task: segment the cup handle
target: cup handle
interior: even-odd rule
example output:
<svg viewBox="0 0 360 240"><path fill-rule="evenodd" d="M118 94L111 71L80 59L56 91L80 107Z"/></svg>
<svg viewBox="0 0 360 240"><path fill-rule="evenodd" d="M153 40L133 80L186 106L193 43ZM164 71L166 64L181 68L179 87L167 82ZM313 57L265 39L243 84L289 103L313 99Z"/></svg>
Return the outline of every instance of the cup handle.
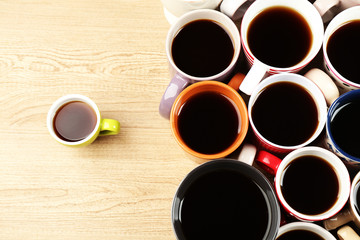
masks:
<svg viewBox="0 0 360 240"><path fill-rule="evenodd" d="M268 69L266 65L255 59L253 65L249 71L241 84L239 89L243 92L248 95L252 95L251 94L260 81L262 80L267 72Z"/></svg>
<svg viewBox="0 0 360 240"><path fill-rule="evenodd" d="M331 105L333 101L337 99L339 96L339 91L337 87L333 81L326 73L321 70L317 68L316 68L309 70L304 76L316 84L322 92L329 107Z"/></svg>
<svg viewBox="0 0 360 240"><path fill-rule="evenodd" d="M329 230L333 230L353 220L353 218L351 212L350 213L349 209L345 209L334 216L328 219L323 222L325 229Z"/></svg>
<svg viewBox="0 0 360 240"><path fill-rule="evenodd" d="M276 175L277 170L282 160L279 158L268 152L261 150L258 154L256 160L264 170L273 175Z"/></svg>
<svg viewBox="0 0 360 240"><path fill-rule="evenodd" d="M245 5L249 6L254 0L223 0L220 6L220 11L222 12L231 18L231 19L236 20L240 19L244 14L246 10L246 9ZM243 6L244 6L244 8L240 8Z"/></svg>
<svg viewBox="0 0 360 240"><path fill-rule="evenodd" d="M114 135L118 134L120 131L120 124L117 120L111 119L101 119L100 126L100 131L99 135L101 136Z"/></svg>
<svg viewBox="0 0 360 240"><path fill-rule="evenodd" d="M170 114L172 106L175 100L182 90L183 91L189 84L188 80L187 80L179 75L180 74L175 74L175 75L170 82L165 92L162 97L159 107L159 112L161 116L167 119L170 119Z"/></svg>
<svg viewBox="0 0 360 240"><path fill-rule="evenodd" d="M323 16L332 8L340 3L340 1L338 0L316 0L313 4L313 6L317 9L321 16Z"/></svg>
<svg viewBox="0 0 360 240"><path fill-rule="evenodd" d="M360 238L358 234L350 227L348 226L344 226L338 230L337 234L340 240L360 240Z"/></svg>
<svg viewBox="0 0 360 240"><path fill-rule="evenodd" d="M255 146L251 144L246 143L242 148L238 158L238 160L249 165L252 165L254 161L256 154L257 151Z"/></svg>

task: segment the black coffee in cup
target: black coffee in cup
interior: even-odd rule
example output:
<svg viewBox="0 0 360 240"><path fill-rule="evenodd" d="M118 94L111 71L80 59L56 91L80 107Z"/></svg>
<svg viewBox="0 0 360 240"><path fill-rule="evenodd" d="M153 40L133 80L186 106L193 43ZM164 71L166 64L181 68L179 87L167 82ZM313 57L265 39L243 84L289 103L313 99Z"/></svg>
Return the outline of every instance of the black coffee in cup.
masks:
<svg viewBox="0 0 360 240"><path fill-rule="evenodd" d="M321 158L316 156L306 155L297 158L290 163L285 169L281 181L281 191L284 198L288 205L298 212L308 215L315 215L323 213L330 209L337 201L339 192L339 181L336 172L331 165Z"/></svg>
<svg viewBox="0 0 360 240"><path fill-rule="evenodd" d="M284 146L295 146L303 143L310 139L316 130L319 123L317 106L311 94L304 88L297 84L289 82L278 82L267 86L259 95L255 101L251 112L254 125L260 134L269 141L276 144Z"/></svg>
<svg viewBox="0 0 360 240"><path fill-rule="evenodd" d="M261 240L265 239L274 240L279 226L280 216L279 208L276 198L269 182L258 170L251 166L235 160L218 159L201 165L194 170L184 179L179 188L174 199L173 208L173 223L175 231L179 240L197 240L202 239L213 240L224 239L229 240L234 239L242 239Z"/></svg>
<svg viewBox="0 0 360 240"><path fill-rule="evenodd" d="M280 235L280 236L275 239L277 240L325 240L324 238L315 233L311 231L299 229L300 230L292 230Z"/></svg>
<svg viewBox="0 0 360 240"><path fill-rule="evenodd" d="M308 24L304 17L292 8L280 6L275 6L264 10L257 15L251 22L248 30L247 39L249 47L254 56L262 62L271 66L284 68L293 66L301 62L309 53L312 42L312 33Z"/></svg>
<svg viewBox="0 0 360 240"><path fill-rule="evenodd" d="M236 139L240 131L239 126L241 126L239 114L232 100L220 93L208 91L209 92L203 92L193 96L186 101L181 108L178 118L178 125L179 133L185 144L193 150L205 154L213 154L221 152L227 149Z"/></svg>
<svg viewBox="0 0 360 240"><path fill-rule="evenodd" d="M58 109L53 120L53 127L56 134L60 139L70 142L74 142L79 141L84 139L91 134L95 127L97 123L97 116L95 112L91 106L84 102L78 101L72 101L65 104Z"/></svg>
<svg viewBox="0 0 360 240"><path fill-rule="evenodd" d="M214 21L205 19L201 20L196 20L185 25L177 34L173 40L172 47L172 57L176 66L185 73L195 77L208 77L220 73L228 67L232 61L234 54L234 49L232 40L224 28L218 23Z"/></svg>
<svg viewBox="0 0 360 240"><path fill-rule="evenodd" d="M345 78L360 85L360 78L359 63L356 59L360 54L360 20L355 20L347 23L342 26L335 31L330 37L327 44L326 49L329 59L334 68Z"/></svg>

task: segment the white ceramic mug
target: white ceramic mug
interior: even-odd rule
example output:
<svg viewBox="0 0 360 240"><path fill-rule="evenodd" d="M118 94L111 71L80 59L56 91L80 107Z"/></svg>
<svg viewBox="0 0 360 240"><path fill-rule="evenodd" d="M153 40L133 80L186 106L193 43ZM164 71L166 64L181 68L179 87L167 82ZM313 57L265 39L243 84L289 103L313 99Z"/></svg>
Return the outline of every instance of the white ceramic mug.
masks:
<svg viewBox="0 0 360 240"><path fill-rule="evenodd" d="M254 0L162 0L163 5L164 9L164 14L169 23L172 24L176 22L179 17L186 13L194 10L203 9L217 9L220 5L220 10L231 18L235 20L241 18L247 8Z"/></svg>
<svg viewBox="0 0 360 240"><path fill-rule="evenodd" d="M324 35L323 44L324 64L327 71L330 76L332 76L335 81L341 92L344 92L356 89L360 89L360 84L352 81L348 79L341 75L338 71L333 65L330 60L327 52L327 48L329 40L333 33L345 24L355 20L360 22L360 5L353 7L349 8L343 11L337 15L332 19L327 27ZM357 54L359 51L359 44L353 47L357 47L357 50L354 49L353 54L354 54L353 59L354 61L358 61L359 56Z"/></svg>
<svg viewBox="0 0 360 240"><path fill-rule="evenodd" d="M317 9L321 15L323 19L324 23L329 21L340 12L348 8L355 6L359 6L360 4L360 0L316 0L313 4Z"/></svg>
<svg viewBox="0 0 360 240"><path fill-rule="evenodd" d="M277 239L281 237L283 235L289 232L296 231L308 231L313 233L319 236L323 239L330 240L336 240L336 238L329 232L325 229L313 223L303 222L293 222L284 225L280 227L277 237Z"/></svg>
<svg viewBox="0 0 360 240"><path fill-rule="evenodd" d="M291 73L283 73L279 74L273 75L263 80L255 89L250 97L248 104L248 112L250 124L252 128L258 144L269 151L277 153L285 154L296 149L301 148L309 144L313 141L319 136L323 129L326 121L327 107L325 99L319 87L310 80L303 76L297 74ZM316 105L318 112L318 119L314 119L314 121L319 121L315 131L309 139L300 144L292 146L288 145L288 146L278 144L266 139L263 135L258 129L256 125L253 120L253 116L252 111L254 105L260 94L269 86L276 83L281 83L283 82L287 82L296 84L305 89L311 96L313 100ZM283 115L285 119L287 115L285 110L281 115Z"/></svg>
<svg viewBox="0 0 360 240"><path fill-rule="evenodd" d="M331 218L343 208L347 202L350 194L350 177L347 169L343 162L333 153L325 149L318 147L305 147L293 151L290 153L282 160L269 153L264 151L260 151L256 160L269 171L269 173L275 174L275 178L274 182L276 193L281 204L287 213L300 220L308 222L320 221ZM336 175L338 183L337 185L338 189L337 197L334 204L324 211L316 214L309 214L301 212L295 209L289 203L288 199L284 197L282 187L284 184L284 177L292 163L298 159L305 156L313 156L321 159L331 166L332 170ZM313 175L318 173L314 171L304 171L303 176L305 179L309 174ZM311 197L315 195L305 196L301 195L309 204L312 203ZM304 187L309 186L310 185L304 185Z"/></svg>
<svg viewBox="0 0 360 240"><path fill-rule="evenodd" d="M159 108L160 115L168 119L170 118L170 113L172 105L179 93L189 85L196 82L200 82L208 80L224 81L229 79L230 76L233 72L240 54L241 46L239 31L232 20L224 14L215 10L203 9L201 10L195 10L185 14L181 17L173 24L168 32L166 43L166 53L170 68L170 74L172 78L161 100ZM207 77L201 77L193 76L181 70L175 63L172 56L172 45L173 41L180 29L182 29L187 23L202 19L211 20L216 22L227 32L233 44L234 54L230 64L222 71L214 75ZM222 45L217 47L222 48Z"/></svg>
<svg viewBox="0 0 360 240"><path fill-rule="evenodd" d="M294 1L282 0L256 0L247 10L244 15L242 20L240 32L242 44L246 57L251 67L250 71L247 74L243 82L240 86L240 90L246 94L250 95L260 81L268 74L272 74L288 72L297 72L307 65L317 54L321 48L324 30L323 22L319 13L315 7L311 3L306 0L298 0ZM294 10L304 18L308 24L311 32L312 40L308 53L301 61L294 65L286 68L278 67L266 64L262 62L253 54L248 42L248 31L252 22L258 15L260 13L265 10L276 6L281 6L290 8ZM279 26L274 26L274 35L278 31L283 31L277 27ZM262 41L266 41L266 39L261 39Z"/></svg>

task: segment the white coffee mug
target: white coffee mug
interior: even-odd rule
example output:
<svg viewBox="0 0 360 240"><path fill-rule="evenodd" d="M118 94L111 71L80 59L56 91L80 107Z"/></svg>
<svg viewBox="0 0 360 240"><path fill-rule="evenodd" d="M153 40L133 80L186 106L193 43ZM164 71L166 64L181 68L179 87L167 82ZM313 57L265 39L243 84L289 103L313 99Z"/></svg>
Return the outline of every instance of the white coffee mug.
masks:
<svg viewBox="0 0 360 240"><path fill-rule="evenodd" d="M250 71L247 74L243 82L240 86L240 90L248 95L250 95L260 81L268 74L274 74L288 72L298 72L308 64L317 54L321 48L324 30L323 23L320 15L316 8L307 0L298 0L294 1L282 0L256 0L247 10L244 15L242 20L240 32L242 44L246 57L251 67ZM248 38L248 31L253 20L263 11L272 7L279 7L277 6L287 7L294 10L304 18L309 26L311 32L312 40L309 51L303 59L295 65L288 67L278 67L266 64L260 61L253 53L249 45ZM283 29L278 29L278 26L274 26L274 30L273 34L275 34ZM262 41L266 41L266 39L261 39Z"/></svg>
<svg viewBox="0 0 360 240"><path fill-rule="evenodd" d="M293 222L284 225L280 227L277 237L278 238L287 233L293 231L308 231L313 233L319 236L324 239L329 240L336 240L336 238L329 232L325 229L313 223L303 222Z"/></svg>

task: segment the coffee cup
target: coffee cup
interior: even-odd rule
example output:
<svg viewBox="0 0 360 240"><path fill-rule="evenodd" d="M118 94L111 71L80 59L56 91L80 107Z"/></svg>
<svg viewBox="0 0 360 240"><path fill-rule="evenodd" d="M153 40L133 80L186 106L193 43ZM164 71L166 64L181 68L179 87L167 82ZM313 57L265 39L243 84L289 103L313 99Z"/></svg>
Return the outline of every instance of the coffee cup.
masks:
<svg viewBox="0 0 360 240"><path fill-rule="evenodd" d="M247 10L242 19L240 32L242 45L245 53L246 58L251 67L244 80L240 86L240 90L249 96L261 80L268 75L287 72L298 72L308 64L317 54L321 48L324 31L323 22L319 13L313 5L309 1L305 0L290 1L286 0L256 0Z"/></svg>
<svg viewBox="0 0 360 240"><path fill-rule="evenodd" d="M360 38L360 6L356 6L347 9L335 16L330 22L325 31L323 43L324 64L326 69L330 76L332 76L339 88L341 92L344 92L356 89L360 89L360 74L358 70L359 65L357 59L360 53L360 48L359 44Z"/></svg>
<svg viewBox="0 0 360 240"><path fill-rule="evenodd" d="M182 15L194 10L203 9L220 9L220 11L224 13L234 20L236 20L242 17L244 13L247 8L254 0L162 0L164 8L164 14L169 23L172 24L176 22Z"/></svg>
<svg viewBox="0 0 360 240"><path fill-rule="evenodd" d="M189 85L193 83L211 80L220 81L227 81L232 75L240 54L241 45L239 32L236 26L232 20L224 14L215 10L204 9L200 10L195 10L183 15L171 27L168 33L166 41L166 52L169 63L170 71L170 75L173 76L160 102L159 111L160 115L169 119L171 108L178 94Z"/></svg>
<svg viewBox="0 0 360 240"><path fill-rule="evenodd" d="M237 149L241 144L246 136L248 128L248 117L246 105L240 94L231 87L221 82L215 81L202 81L191 85L181 92L175 101L171 110L170 119L171 129L174 136L179 145L188 153L198 158L205 159L211 159L222 158L228 155Z"/></svg>
<svg viewBox="0 0 360 240"><path fill-rule="evenodd" d="M286 154L294 150L310 144L320 135L325 125L326 120L327 108L326 102L322 92L317 85L305 77L294 73L283 73L270 76L257 85L248 102L248 109L249 121L255 137L255 141L258 146L274 153Z"/></svg>
<svg viewBox="0 0 360 240"><path fill-rule="evenodd" d="M261 166L270 173L275 175L274 183L276 193L280 203L288 214L302 221L312 222L324 220L330 218L339 212L347 202L350 192L350 177L347 169L343 162L333 153L325 149L318 147L303 147L290 153L282 160L267 152L263 151L259 152L256 159Z"/></svg>
<svg viewBox="0 0 360 240"><path fill-rule="evenodd" d="M93 142L99 135L102 136L118 134L120 129L120 124L117 120L101 118L99 109L95 103L88 97L78 94L69 94L58 99L53 103L48 112L47 119L47 127L52 137L60 143L67 146L76 147L85 146Z"/></svg>
<svg viewBox="0 0 360 240"><path fill-rule="evenodd" d="M360 116L359 112L360 108L360 88L343 94L333 102L328 111L326 122L326 134L325 143L326 147L332 151L342 159L346 163L349 168L360 168L360 158L359 137L360 131L358 127Z"/></svg>
<svg viewBox="0 0 360 240"><path fill-rule="evenodd" d="M349 206L347 207L337 214L324 222L324 227L329 230L332 230L350 222L354 222L357 227L360 227L360 214L359 209L360 197L360 193L359 189L360 185L360 172L358 172L352 181L349 200Z"/></svg>
<svg viewBox="0 0 360 240"><path fill-rule="evenodd" d="M337 234L340 240L360 240L360 236L349 226L345 226L341 228L337 231Z"/></svg>
<svg viewBox="0 0 360 240"><path fill-rule="evenodd" d="M316 224L307 222L293 222L284 225L280 227L277 238L276 237L277 240L298 239L317 239L336 240L336 238L329 232L327 230Z"/></svg>
<svg viewBox="0 0 360 240"><path fill-rule="evenodd" d="M252 166L237 160L223 159L216 159L202 164L191 171L182 181L179 186L173 199L172 212L172 222L174 231L178 240L197 239L231 239L274 240L278 231L281 217L280 208L271 184L267 178L258 170Z"/></svg>
<svg viewBox="0 0 360 240"><path fill-rule="evenodd" d="M322 16L324 22L328 22L329 21L340 12L348 8L355 6L359 6L360 4L360 0L316 0L313 4Z"/></svg>

